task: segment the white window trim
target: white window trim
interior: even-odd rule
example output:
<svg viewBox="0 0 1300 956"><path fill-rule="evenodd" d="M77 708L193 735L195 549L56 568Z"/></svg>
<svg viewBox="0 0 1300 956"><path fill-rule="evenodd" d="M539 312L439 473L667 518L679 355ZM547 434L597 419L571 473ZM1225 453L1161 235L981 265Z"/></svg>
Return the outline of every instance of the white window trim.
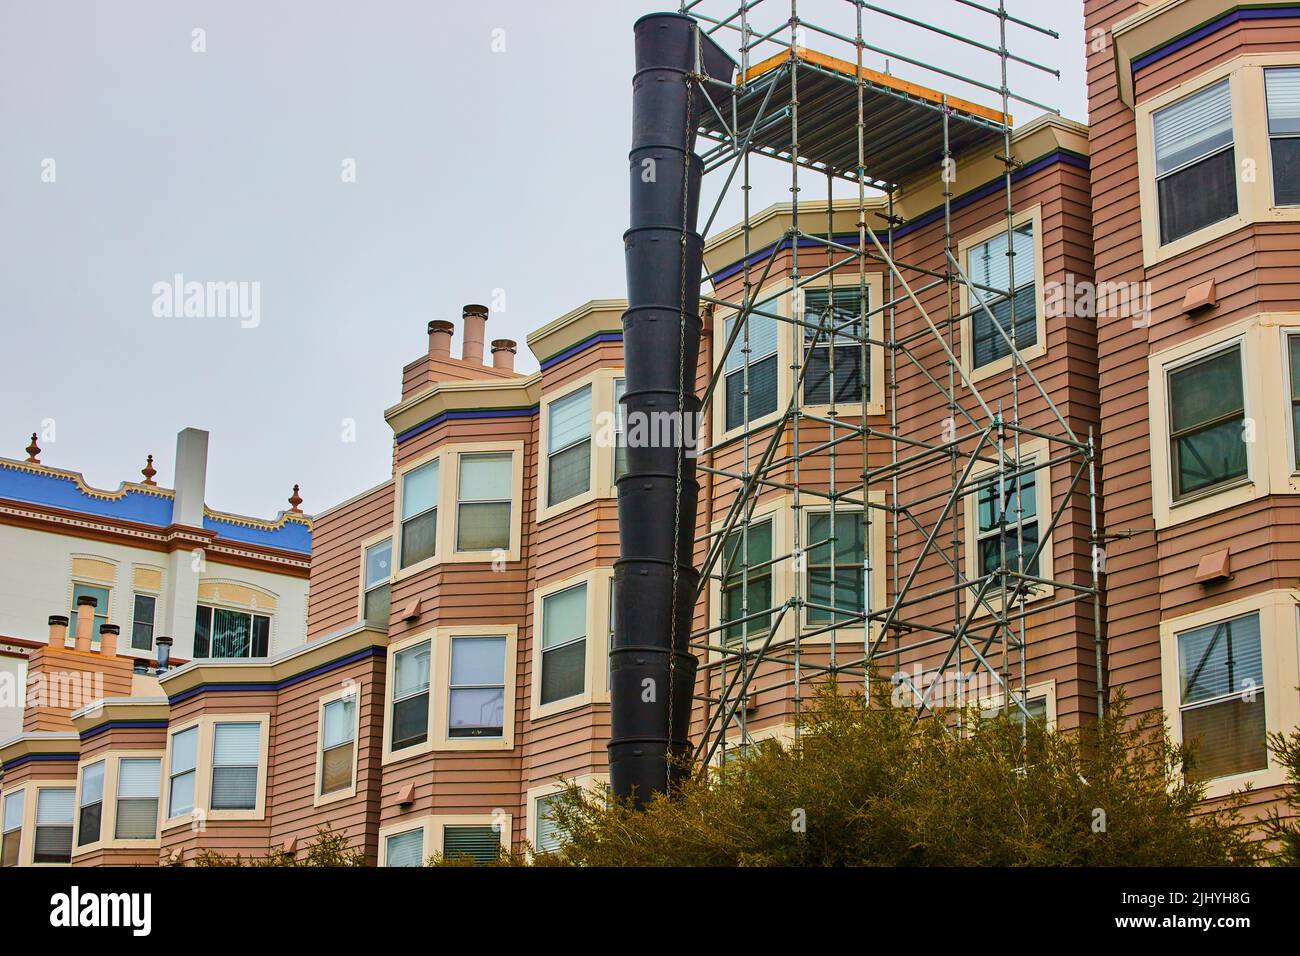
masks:
<svg viewBox="0 0 1300 956"><path fill-rule="evenodd" d="M162 820L168 780L163 774L163 767L166 762L165 752L161 750L105 751L78 764L76 803L74 822L73 858L83 854L106 849L129 849L144 850L157 849L161 846ZM120 764L123 759L159 759L160 769L158 807L155 835L153 839L120 839L116 837L117 792L120 776ZM105 763L103 800L101 810L100 840L79 847L83 769L101 761Z"/></svg>
<svg viewBox="0 0 1300 956"><path fill-rule="evenodd" d="M265 818L270 724L270 713L223 713L216 715L204 715L169 728L161 778L160 811L160 833L201 822L240 821L261 820ZM253 809L210 809L210 801L215 725L226 723L257 723L259 727L259 758L255 805ZM165 816L170 810L170 768L174 735L194 726L198 727L194 796L194 808L192 812L171 817Z"/></svg>
<svg viewBox="0 0 1300 956"><path fill-rule="evenodd" d="M359 559L360 567L358 585L357 623L365 624L365 605L368 592L379 588L380 584L367 588L366 578L367 572L367 554L369 550L385 541L392 541L391 530L386 529L365 539L359 544ZM391 590L396 569L397 553L390 545L390 573L385 583L390 587L390 619L391 617Z"/></svg>
<svg viewBox="0 0 1300 956"><path fill-rule="evenodd" d="M1047 729L1055 731L1057 720L1057 703L1055 678L1027 684L1025 688L1026 704L1040 698L1045 699L1045 712ZM982 698L977 702L977 711L981 712L995 708L1002 708L1006 694L1000 690L995 693ZM1018 695L1020 687L1012 686L1013 695Z"/></svg>
<svg viewBox="0 0 1300 956"><path fill-rule="evenodd" d="M537 821L539 809L538 801L566 790L568 784L574 784L586 792L597 793L608 784L609 778L608 773L587 773L557 779L530 787L525 793L525 806L527 810L525 837L531 855L536 846L538 835Z"/></svg>
<svg viewBox="0 0 1300 956"><path fill-rule="evenodd" d="M532 627L531 695L530 718L534 721L585 706L609 701L608 675L610 590L614 571L609 568L595 568L566 578L539 585L534 591ZM583 693L545 704L541 700L543 599L581 584L586 584L586 658Z"/></svg>
<svg viewBox="0 0 1300 956"><path fill-rule="evenodd" d="M544 394L540 402L536 519L540 523L582 507L598 499L617 497L614 481L614 447L617 411L614 399L614 381L626 377L622 366L597 369ZM589 386L591 390L592 404L591 447L588 490L554 505L548 505L549 457L548 437L551 405Z"/></svg>
<svg viewBox="0 0 1300 956"><path fill-rule="evenodd" d="M873 614L880 612L886 605L886 515L880 508L872 508L866 517L870 520L869 539L863 535L871 567L870 588L868 595L868 611ZM802 545L806 552L814 543L810 531L810 518L815 515L830 515L830 504L822 504L819 499L805 497L804 502L814 502L803 505L804 523ZM845 639L862 641L862 626L844 624L835 629L837 644ZM841 505L836 508L836 521L864 513L862 509ZM830 644L830 632L802 639L801 643ZM804 612L804 629L813 630L827 626L828 622L809 622L806 606ZM873 504L884 505L885 491L869 492L868 501ZM809 569L805 566L803 594L806 601L809 594L808 577ZM873 640L879 633L880 622L872 622L870 632Z"/></svg>
<svg viewBox="0 0 1300 956"><path fill-rule="evenodd" d="M313 807L319 807L354 798L357 792L360 748L361 744L360 732L361 688L359 684L354 683L319 698L316 743L316 756L313 783ZM350 786L325 794L321 793L324 752L325 713L328 704L349 699L353 704L352 762Z"/></svg>
<svg viewBox="0 0 1300 956"><path fill-rule="evenodd" d="M19 857L19 866L39 867L66 867L71 863L38 863L34 861L37 809L41 791L49 789L74 790L74 800L72 826L73 832L73 855L75 857L77 820L79 808L77 804L77 794L79 790L79 781L76 777L59 780L28 780L21 786L5 793L25 791L24 806L24 817Z"/></svg>
<svg viewBox="0 0 1300 956"><path fill-rule="evenodd" d="M511 815L488 813L484 814L437 814L420 816L391 823L380 828L378 867L387 867L387 847L388 837L421 829L423 842L422 865L428 862L430 858L443 852L443 826L499 826L501 845L508 852L511 846L513 819Z"/></svg>
<svg viewBox="0 0 1300 956"><path fill-rule="evenodd" d="M29 856L33 851L32 842L34 838L34 830L29 830L27 813L29 804L27 789L31 782L26 781L22 784L10 787L0 791L0 828L3 828L3 814L4 802L11 797L16 797L21 795L23 811L19 826L16 830L19 834L19 847L18 860L15 868L31 865ZM74 817L74 853L75 849L75 815Z"/></svg>
<svg viewBox="0 0 1300 956"><path fill-rule="evenodd" d="M868 345L869 388L866 412L868 416L884 415L884 348ZM886 312L881 310L885 301L883 274L871 271L865 275L868 294L868 337L884 340L880 330L884 329ZM815 414L826 415L833 407L840 416L860 417L861 402L806 403L801 400L801 407ZM837 291L857 292L858 277L855 271L852 275L838 274L834 286ZM830 290L832 284L830 276L801 285L802 292ZM782 367L780 374L789 376L792 392L795 372L791 369ZM830 336L824 336L818 348L830 348ZM802 337L805 330L801 327L792 327L799 337L802 355ZM814 321L805 311L804 322ZM778 410L780 407L780 386L778 386ZM724 337L720 345L726 345Z"/></svg>

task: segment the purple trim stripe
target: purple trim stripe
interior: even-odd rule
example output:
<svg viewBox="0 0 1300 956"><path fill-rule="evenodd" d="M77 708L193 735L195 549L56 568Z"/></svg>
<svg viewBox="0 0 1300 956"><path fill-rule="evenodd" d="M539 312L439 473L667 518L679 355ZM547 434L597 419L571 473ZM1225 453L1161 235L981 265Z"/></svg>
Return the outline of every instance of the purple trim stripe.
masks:
<svg viewBox="0 0 1300 956"><path fill-rule="evenodd" d="M80 754L29 754L4 764L0 770L5 772L32 762L54 762L79 761Z"/></svg>
<svg viewBox="0 0 1300 956"><path fill-rule="evenodd" d="M1135 59L1131 64L1131 72L1134 77L1141 70L1221 30L1241 21L1300 17L1300 6L1290 5L1272 6L1245 6L1239 7Z"/></svg>
<svg viewBox="0 0 1300 956"><path fill-rule="evenodd" d="M540 368L543 372L558 363L583 351L590 347L603 342L621 342L623 338L622 332L611 332L598 333L567 349L548 358L540 363Z"/></svg>
<svg viewBox="0 0 1300 956"><path fill-rule="evenodd" d="M200 694L210 692L234 692L279 691L350 664L367 659L386 656L386 649L381 647L372 647L330 662L279 682L256 682L209 684L200 684L188 690L169 697L169 704L173 706Z"/></svg>
<svg viewBox="0 0 1300 956"><path fill-rule="evenodd" d="M169 726L169 722L165 720L123 720L119 721L109 721L94 727L80 734L80 740L83 742L102 733L112 729L164 729Z"/></svg>
<svg viewBox="0 0 1300 956"><path fill-rule="evenodd" d="M434 417L397 435L396 440L399 444L427 431L448 420L527 417L537 414L539 410L538 405L527 408L467 410L448 411Z"/></svg>

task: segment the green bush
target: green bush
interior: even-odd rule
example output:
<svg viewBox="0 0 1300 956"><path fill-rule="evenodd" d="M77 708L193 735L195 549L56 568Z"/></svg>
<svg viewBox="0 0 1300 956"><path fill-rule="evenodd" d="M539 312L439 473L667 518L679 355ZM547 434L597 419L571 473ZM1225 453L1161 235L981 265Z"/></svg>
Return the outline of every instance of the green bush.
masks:
<svg viewBox="0 0 1300 956"><path fill-rule="evenodd" d="M227 856L209 849L200 850L191 862L194 867L316 867L321 868L360 867L365 865L364 851L350 847L346 837L333 832L329 826L323 825L318 828L315 840L309 845L301 856L287 853L282 850L274 850L263 856Z"/></svg>

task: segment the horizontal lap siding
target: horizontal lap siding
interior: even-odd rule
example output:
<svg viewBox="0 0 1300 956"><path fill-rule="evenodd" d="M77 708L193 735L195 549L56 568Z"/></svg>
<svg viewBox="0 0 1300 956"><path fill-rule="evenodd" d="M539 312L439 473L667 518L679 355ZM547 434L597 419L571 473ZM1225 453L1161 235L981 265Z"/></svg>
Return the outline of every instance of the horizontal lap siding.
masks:
<svg viewBox="0 0 1300 956"><path fill-rule="evenodd" d="M356 623L361 618L360 597L362 566L362 542L382 533L392 525L394 513L394 484L390 481L366 493L356 500L316 520L313 529L313 549L309 587L308 640L316 639Z"/></svg>

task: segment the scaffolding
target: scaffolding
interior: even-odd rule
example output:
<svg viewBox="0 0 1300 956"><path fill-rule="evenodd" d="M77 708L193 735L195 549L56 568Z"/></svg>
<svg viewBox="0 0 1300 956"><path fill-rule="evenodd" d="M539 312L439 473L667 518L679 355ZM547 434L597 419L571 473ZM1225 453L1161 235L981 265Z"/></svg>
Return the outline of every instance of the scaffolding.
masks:
<svg viewBox="0 0 1300 956"><path fill-rule="evenodd" d="M695 601L727 587L739 604L692 633L692 648L702 663L696 703L696 759L725 764L726 748L750 742L749 703L759 691L780 690L798 715L811 683L830 677L865 682L874 670L909 685L903 662L923 660L940 674L981 675L998 691L998 706L1028 715L1029 616L1071 605L1093 628L1097 714L1104 708L1096 458L1092 429L1078 435L1018 347L1011 104L1057 112L1010 89L1009 67L1060 78L1056 69L1010 51L1007 34L1022 30L1056 40L1057 33L975 0L951 1L994 22L999 41L990 44L864 0L823 0L845 20L838 28L801 18L800 0L741 0L738 8L709 0L690 0L679 7L738 60L734 86L695 74L692 87L706 102L699 128L705 174L724 178L702 231L707 238L726 196L740 190L740 295L702 294L701 300L731 318L714 332L715 349L701 404L707 410L717 389L742 402L740 433L718 442L724 424L713 421L711 445L698 450L699 470L710 478L709 494L735 489L721 522L696 537L703 563ZM1005 287L975 283L959 258L953 235L953 158L983 147L1000 161L1007 261ZM940 268L896 254L895 191L934 168L941 160L943 255ZM791 338L792 385L785 406L751 426L751 326L762 317ZM1010 362L998 399L988 398L960 360L959 329L976 314L988 320ZM761 156L789 167L789 227L774 240L759 231L751 203L751 160ZM867 41L868 27L887 23L927 38L924 48L957 43L990 63L986 80ZM1039 556L1069 507L1086 512L1088 570L1074 563L1041 577ZM793 517L788 547L751 555L757 507L764 492L786 495ZM860 579L844 591L862 595L860 607L841 606L840 540L847 521L863 522ZM987 108L890 75L890 62L997 97L1001 109ZM997 543L972 566L962 525L970 499ZM1048 476L1048 521L1028 538L1022 512L1036 474ZM817 347L824 344L830 407L807 408L804 384ZM941 429L911 413L918 380L947 412ZM793 592L764 602L755 582L789 562ZM812 552L829 559L829 591L807 594L804 568ZM829 516L827 537L808 541L802 514L810 506ZM845 396L834 367L856 350L855 395ZM919 716L938 707L933 686L911 686ZM780 277L788 309L771 305L775 264L785 255ZM830 285L824 308L806 312L806 290ZM883 301L871 301L868 273L882 275ZM801 193L820 189L825 182L825 200L801 204ZM856 235L835 226L850 211L856 214ZM1064 493L1053 495L1052 474L1068 475ZM948 474L937 488L919 481L937 470ZM835 198L836 183L855 189L857 198ZM883 401L883 415L865 415L871 400ZM884 381L870 381L877 352ZM839 307L836 282L854 307ZM846 57L812 51L813 41ZM1036 410L1032 424L1021 417L1026 405ZM840 480L850 462L855 481ZM902 381L911 391L900 409ZM872 553L881 530L885 548ZM727 448L735 462L717 462Z"/></svg>

